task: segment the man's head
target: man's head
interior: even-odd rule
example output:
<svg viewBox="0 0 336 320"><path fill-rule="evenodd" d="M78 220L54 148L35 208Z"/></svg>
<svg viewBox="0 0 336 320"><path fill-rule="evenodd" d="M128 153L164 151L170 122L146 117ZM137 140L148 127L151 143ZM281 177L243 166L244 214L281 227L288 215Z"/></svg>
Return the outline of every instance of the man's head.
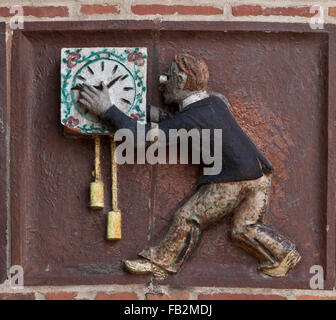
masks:
<svg viewBox="0 0 336 320"><path fill-rule="evenodd" d="M167 73L160 77L160 81L164 86L163 91L164 97L164 101L166 104L179 103L193 92L206 90L209 78L209 74L207 66L204 60L200 59L188 54L175 55L175 59L172 63Z"/></svg>

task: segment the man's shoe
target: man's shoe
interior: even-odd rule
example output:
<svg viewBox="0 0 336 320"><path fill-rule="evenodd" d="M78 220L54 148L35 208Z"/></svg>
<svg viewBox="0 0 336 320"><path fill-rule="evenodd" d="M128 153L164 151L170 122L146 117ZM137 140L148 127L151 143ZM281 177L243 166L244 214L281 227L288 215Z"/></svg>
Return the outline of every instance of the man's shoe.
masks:
<svg viewBox="0 0 336 320"><path fill-rule="evenodd" d="M125 266L128 271L133 274L153 274L154 277L161 280L165 279L168 275L166 271L160 267L156 265L145 259L138 259L136 260L125 260L124 263Z"/></svg>
<svg viewBox="0 0 336 320"><path fill-rule="evenodd" d="M262 272L267 275L274 277L282 277L286 275L291 268L292 270L301 259L301 257L297 250L293 249L295 250L290 251L287 255L279 264L279 265L274 268L265 268L261 269Z"/></svg>

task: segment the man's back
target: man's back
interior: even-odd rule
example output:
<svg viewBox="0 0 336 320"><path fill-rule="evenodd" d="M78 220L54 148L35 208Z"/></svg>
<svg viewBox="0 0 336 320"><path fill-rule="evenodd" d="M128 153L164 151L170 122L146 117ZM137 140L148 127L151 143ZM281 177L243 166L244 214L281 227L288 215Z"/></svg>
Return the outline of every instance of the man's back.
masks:
<svg viewBox="0 0 336 320"><path fill-rule="evenodd" d="M177 116L169 120L160 123L159 128L165 131L170 128L174 128L178 129L183 128L187 130L195 129L210 129L210 151L214 148L214 129L222 129L222 169L220 173L216 175L203 175L200 177L199 184L215 182L226 182L257 179L262 176L263 172L272 172L273 168L271 164L240 127L228 107L223 100L216 96L212 95L207 98L203 99L192 104L183 109Z"/></svg>

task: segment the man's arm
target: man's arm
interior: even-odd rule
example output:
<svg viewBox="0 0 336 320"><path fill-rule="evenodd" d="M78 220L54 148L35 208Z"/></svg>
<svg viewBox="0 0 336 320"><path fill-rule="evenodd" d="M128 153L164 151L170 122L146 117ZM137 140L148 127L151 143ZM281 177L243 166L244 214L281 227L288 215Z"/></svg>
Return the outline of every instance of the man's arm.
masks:
<svg viewBox="0 0 336 320"><path fill-rule="evenodd" d="M150 122L146 124L140 124L134 119L129 117L124 113L117 108L116 106L112 105L101 117L103 122L111 131L115 131L121 129L127 128L127 129L131 130L135 137L137 136L137 132L138 126L145 126L145 134L147 135L148 131L152 129L160 129L166 136L168 138L170 129L177 129L175 130L184 129L189 130L195 128L195 123L191 118L184 114L179 114L174 117L161 121L158 123ZM156 135L154 131L152 135Z"/></svg>
<svg viewBox="0 0 336 320"><path fill-rule="evenodd" d="M127 129L131 130L135 138L137 136L137 132L138 126L144 126L145 132L146 135L151 128L154 127L151 122L148 123L144 125L145 124L140 124L135 120L134 119L129 117L124 113L118 109L115 105L112 105L101 116L101 119L103 123L107 126L110 131L116 131L120 129Z"/></svg>
<svg viewBox="0 0 336 320"><path fill-rule="evenodd" d="M149 130L159 128L165 133L167 138L169 135L169 129L181 129L183 128L188 130L195 127L195 124L193 120L184 114L179 114L174 117L165 119L165 120L159 122L159 124L152 122L147 123L146 125L137 123L137 121L127 116L115 106L111 104L108 88L102 82L102 90L97 89L92 86L84 85L84 87L80 94L79 102L86 106L90 111L100 116L103 122L112 132L121 129L127 129L131 130L135 138L137 137L137 130L139 126L144 126L146 136ZM155 136L155 131L151 134Z"/></svg>

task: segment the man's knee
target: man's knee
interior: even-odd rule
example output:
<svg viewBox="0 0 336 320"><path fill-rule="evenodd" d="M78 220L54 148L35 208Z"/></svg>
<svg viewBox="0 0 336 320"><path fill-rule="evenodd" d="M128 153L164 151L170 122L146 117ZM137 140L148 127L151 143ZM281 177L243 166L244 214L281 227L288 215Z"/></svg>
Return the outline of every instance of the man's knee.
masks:
<svg viewBox="0 0 336 320"><path fill-rule="evenodd" d="M185 228L188 229L192 227L193 226L197 228L200 228L200 224L197 218L196 214L194 214L190 212L187 210L179 209L181 210L176 211L174 215L173 222L174 225L178 225L180 229L181 228Z"/></svg>
<svg viewBox="0 0 336 320"><path fill-rule="evenodd" d="M231 239L234 240L239 240L243 238L247 231L246 227L240 223L233 223L231 231Z"/></svg>

